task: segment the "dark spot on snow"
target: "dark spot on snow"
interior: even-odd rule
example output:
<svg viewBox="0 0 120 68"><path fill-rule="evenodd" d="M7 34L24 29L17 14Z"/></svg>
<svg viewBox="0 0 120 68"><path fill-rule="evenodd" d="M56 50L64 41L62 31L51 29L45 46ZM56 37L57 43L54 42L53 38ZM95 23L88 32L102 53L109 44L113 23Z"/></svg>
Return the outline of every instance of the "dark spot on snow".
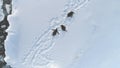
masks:
<svg viewBox="0 0 120 68"><path fill-rule="evenodd" d="M67 15L67 17L73 17L74 12L72 11L70 11Z"/></svg>
<svg viewBox="0 0 120 68"><path fill-rule="evenodd" d="M54 35L59 34L57 27L56 29L53 29L53 31L52 36L56 36Z"/></svg>
<svg viewBox="0 0 120 68"><path fill-rule="evenodd" d="M61 25L61 29L64 31L68 31L66 29L66 26L65 25Z"/></svg>

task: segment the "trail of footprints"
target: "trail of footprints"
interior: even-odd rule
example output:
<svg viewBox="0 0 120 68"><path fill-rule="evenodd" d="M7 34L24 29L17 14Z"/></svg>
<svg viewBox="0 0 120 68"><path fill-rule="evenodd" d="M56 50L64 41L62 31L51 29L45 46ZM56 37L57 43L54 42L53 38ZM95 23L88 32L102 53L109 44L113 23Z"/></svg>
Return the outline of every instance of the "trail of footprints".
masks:
<svg viewBox="0 0 120 68"><path fill-rule="evenodd" d="M69 19L73 18L73 16L75 13L76 8L80 7L79 8L83 6L83 4L88 2L90 0L85 0L81 2L81 1L77 0L69 0L71 1L69 5L68 3L68 6L66 10L65 8L65 11L63 15L64 15L66 16L56 17L58 18L53 18L51 21L51 23L53 23L50 27L39 36L33 44L33 45L29 51L24 57L22 62L24 63L22 64L29 64L27 65L31 64L31 67L37 65L45 65L51 62L52 61L50 58L46 58L49 57L45 55L46 53L47 52L52 48L55 43L56 40L58 40L56 39L60 37L59 35L61 32L60 33L58 29L59 27L61 31L67 32L67 28L66 25L71 23L71 21ZM78 4L79 5L73 4L71 4L73 1L77 2ZM67 13L65 13L67 9L68 10L70 10L69 13L67 10ZM79 4L78 1L80 2ZM72 6L74 7L71 7ZM58 34L58 37L57 36Z"/></svg>
<svg viewBox="0 0 120 68"><path fill-rule="evenodd" d="M44 65L49 63L49 60L44 58L46 57L44 55L43 57L41 53L45 54L43 52L47 51L51 48L50 47L52 48L52 44L53 45L55 40L53 40L53 37L57 35L55 34L59 34L57 27L56 29L52 29L53 32L51 34L51 30L45 33L45 35L40 38L34 46L35 47L32 47L31 51L28 53L24 60L25 60L24 63L27 64L25 63L30 64L34 65L32 66L37 65ZM66 27L67 26L63 25L58 26L60 27L62 31L67 31L66 28ZM71 16L69 15L71 12L66 16L68 17L72 17L73 13Z"/></svg>

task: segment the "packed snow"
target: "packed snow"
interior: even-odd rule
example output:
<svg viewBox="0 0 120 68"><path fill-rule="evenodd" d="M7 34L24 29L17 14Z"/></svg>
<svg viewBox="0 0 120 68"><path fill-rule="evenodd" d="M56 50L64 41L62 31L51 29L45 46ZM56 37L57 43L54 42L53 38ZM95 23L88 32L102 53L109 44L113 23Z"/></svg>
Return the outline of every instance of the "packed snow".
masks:
<svg viewBox="0 0 120 68"><path fill-rule="evenodd" d="M6 41L6 52L7 56L6 59L7 63L13 67L14 68L118 68L120 67L119 63L120 63L119 55L120 49L119 43L120 37L119 38L120 30L119 32L120 26L120 22L119 18L120 14L120 9L118 6L120 5L120 1L118 0L65 0L17 0L13 0L13 6L12 15L9 16L10 27L8 28L9 35ZM52 35L53 29L56 29L57 27L59 34L57 34L53 37ZM73 17L67 17L67 15L70 11L74 11ZM65 25L67 30L68 31L62 31L60 25Z"/></svg>

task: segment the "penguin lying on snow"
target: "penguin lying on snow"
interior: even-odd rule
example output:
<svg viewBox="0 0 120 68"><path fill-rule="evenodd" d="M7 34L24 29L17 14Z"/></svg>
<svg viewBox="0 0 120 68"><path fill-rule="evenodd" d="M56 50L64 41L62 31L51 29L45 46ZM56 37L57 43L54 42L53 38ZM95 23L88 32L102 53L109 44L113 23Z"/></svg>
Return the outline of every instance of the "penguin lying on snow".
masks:
<svg viewBox="0 0 120 68"><path fill-rule="evenodd" d="M57 27L56 29L52 29L53 31L52 36L56 36L54 35L59 34Z"/></svg>
<svg viewBox="0 0 120 68"><path fill-rule="evenodd" d="M59 34L57 27L56 29L51 29L53 30L52 35L52 36L56 36L54 35ZM66 26L65 25L61 25L62 32L63 31L67 31L66 28Z"/></svg>
<svg viewBox="0 0 120 68"><path fill-rule="evenodd" d="M73 17L74 12L72 11L70 11L67 15L67 17Z"/></svg>
<svg viewBox="0 0 120 68"><path fill-rule="evenodd" d="M67 31L65 26L63 25L61 25L61 29L64 31Z"/></svg>

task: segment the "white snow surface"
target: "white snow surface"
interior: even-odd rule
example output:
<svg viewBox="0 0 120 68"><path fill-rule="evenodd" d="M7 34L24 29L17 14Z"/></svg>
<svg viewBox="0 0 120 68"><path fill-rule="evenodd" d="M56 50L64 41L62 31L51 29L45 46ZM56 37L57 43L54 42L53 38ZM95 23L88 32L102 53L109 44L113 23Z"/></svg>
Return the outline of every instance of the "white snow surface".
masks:
<svg viewBox="0 0 120 68"><path fill-rule="evenodd" d="M7 63L11 65L14 68L120 68L120 64L119 66L120 60L120 45L120 35L120 19L119 21L120 15L120 1L118 0L13 0L13 8L12 15L9 16L10 27L7 31L9 32L9 35L6 41L6 52L7 56L6 59ZM52 35L52 29L56 29L54 28L58 28L60 34L59 34L54 37ZM66 16L69 11L74 11L75 13L73 17L71 18L67 18ZM67 29L67 32L62 31L60 28L61 23L65 25Z"/></svg>

